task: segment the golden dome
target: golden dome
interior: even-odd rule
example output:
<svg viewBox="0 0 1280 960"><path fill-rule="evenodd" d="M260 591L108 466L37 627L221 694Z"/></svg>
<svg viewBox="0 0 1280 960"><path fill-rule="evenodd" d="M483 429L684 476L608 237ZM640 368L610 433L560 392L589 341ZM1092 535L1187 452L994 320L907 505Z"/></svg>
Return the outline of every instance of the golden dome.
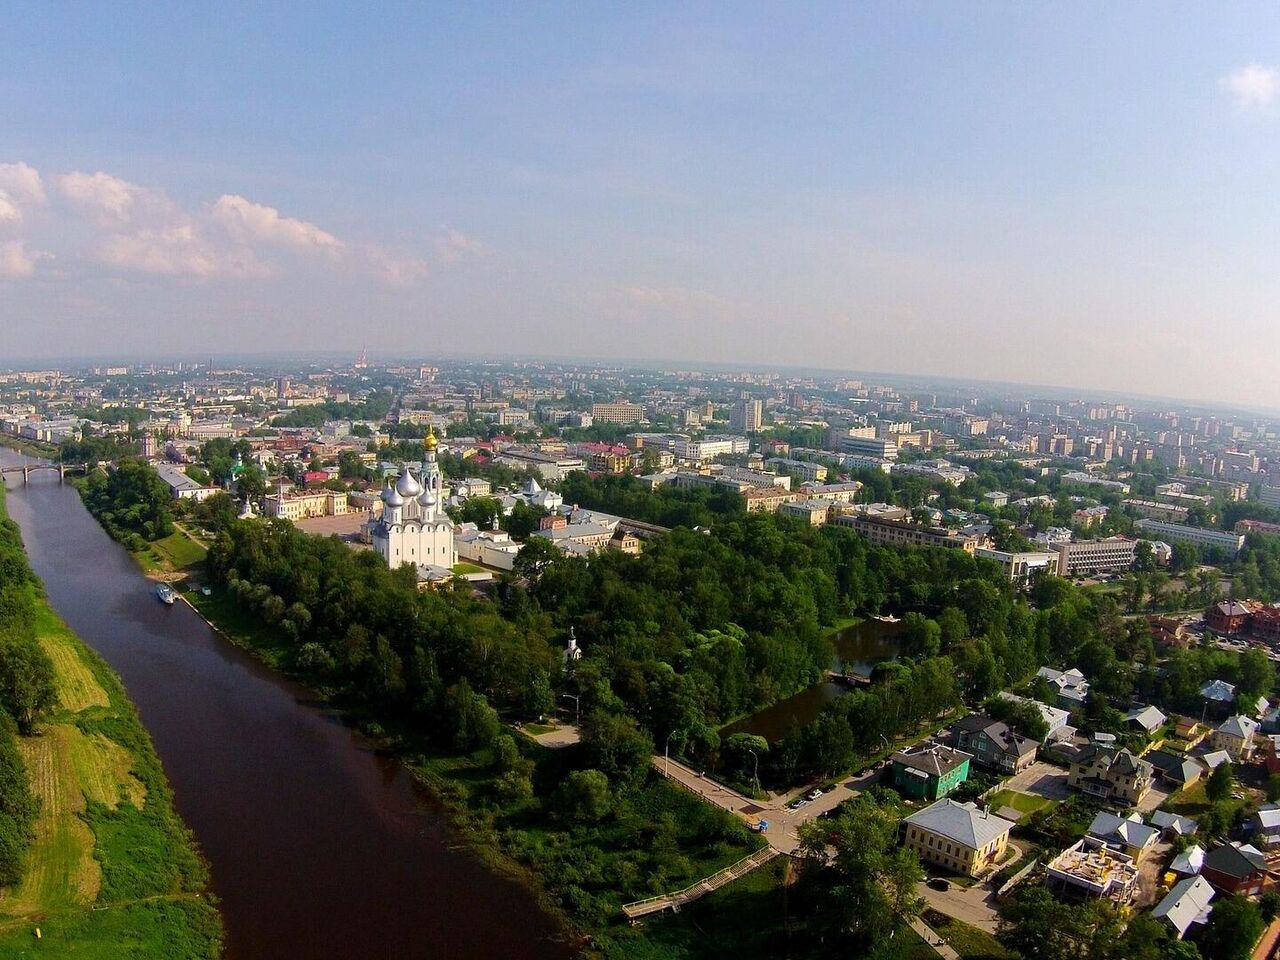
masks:
<svg viewBox="0 0 1280 960"><path fill-rule="evenodd" d="M425 450L429 453L434 453L436 450L438 445L438 441L434 433L433 426L429 426L428 434L424 441Z"/></svg>

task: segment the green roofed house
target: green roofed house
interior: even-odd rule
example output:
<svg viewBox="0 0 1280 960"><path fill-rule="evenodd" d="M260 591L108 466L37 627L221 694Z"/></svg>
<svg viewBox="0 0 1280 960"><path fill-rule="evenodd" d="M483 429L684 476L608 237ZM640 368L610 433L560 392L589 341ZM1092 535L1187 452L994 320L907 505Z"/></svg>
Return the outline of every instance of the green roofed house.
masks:
<svg viewBox="0 0 1280 960"><path fill-rule="evenodd" d="M895 789L906 798L912 799L937 800L946 796L967 779L969 772L970 754L941 745L930 745L917 750L897 752L892 755L892 778Z"/></svg>

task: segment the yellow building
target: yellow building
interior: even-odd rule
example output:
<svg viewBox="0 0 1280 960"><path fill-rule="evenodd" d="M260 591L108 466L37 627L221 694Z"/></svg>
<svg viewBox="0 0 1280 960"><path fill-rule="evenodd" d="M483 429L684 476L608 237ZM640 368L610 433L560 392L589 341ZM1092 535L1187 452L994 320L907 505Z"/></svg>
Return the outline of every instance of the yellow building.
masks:
<svg viewBox="0 0 1280 960"><path fill-rule="evenodd" d="M268 517L287 519L293 521L312 517L344 515L349 511L348 495L345 491L318 490L291 492L283 495L275 494L268 495L265 499L265 512Z"/></svg>
<svg viewBox="0 0 1280 960"><path fill-rule="evenodd" d="M959 803L950 799L943 799L905 819L903 841L908 848L914 850L921 860L962 875L977 876L1001 861L1007 848L1009 833L1015 824L971 803Z"/></svg>

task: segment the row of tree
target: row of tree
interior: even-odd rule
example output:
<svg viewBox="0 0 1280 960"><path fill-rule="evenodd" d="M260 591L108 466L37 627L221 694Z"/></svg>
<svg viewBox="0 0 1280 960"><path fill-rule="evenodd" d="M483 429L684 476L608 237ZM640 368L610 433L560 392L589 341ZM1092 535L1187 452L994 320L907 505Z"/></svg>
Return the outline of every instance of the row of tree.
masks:
<svg viewBox="0 0 1280 960"><path fill-rule="evenodd" d="M21 877L26 848L32 837L32 825L38 808L16 743L19 732L30 733L38 721L56 704L52 664L38 641L35 626L39 585L27 562L18 528L0 511L0 887L11 885Z"/></svg>

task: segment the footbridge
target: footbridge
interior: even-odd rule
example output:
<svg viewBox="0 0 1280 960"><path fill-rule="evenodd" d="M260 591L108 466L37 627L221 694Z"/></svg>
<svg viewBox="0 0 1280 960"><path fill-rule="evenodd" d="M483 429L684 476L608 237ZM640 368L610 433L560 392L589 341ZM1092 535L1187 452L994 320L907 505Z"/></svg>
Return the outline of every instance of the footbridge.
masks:
<svg viewBox="0 0 1280 960"><path fill-rule="evenodd" d="M634 922L646 916L668 910L678 912L682 906L709 894L758 868L781 854L780 850L767 845L735 863L681 890L624 905L623 912L627 919Z"/></svg>

